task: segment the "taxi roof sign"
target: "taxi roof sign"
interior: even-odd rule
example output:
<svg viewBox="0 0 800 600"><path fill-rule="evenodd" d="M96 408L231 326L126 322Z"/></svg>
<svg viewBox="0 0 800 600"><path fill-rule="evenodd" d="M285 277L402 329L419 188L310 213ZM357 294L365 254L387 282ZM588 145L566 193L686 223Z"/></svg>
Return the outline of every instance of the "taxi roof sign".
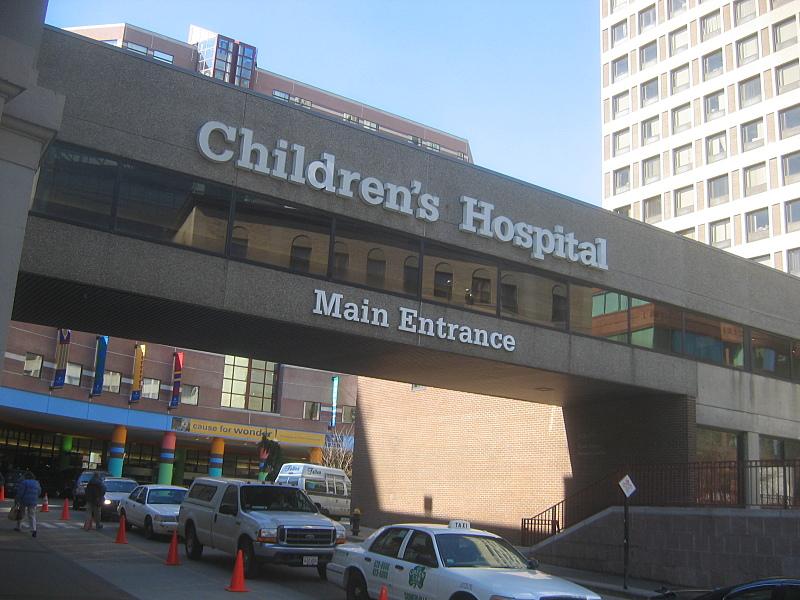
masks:
<svg viewBox="0 0 800 600"><path fill-rule="evenodd" d="M471 525L469 521L463 520L451 520L448 524L448 528L459 529L470 529Z"/></svg>

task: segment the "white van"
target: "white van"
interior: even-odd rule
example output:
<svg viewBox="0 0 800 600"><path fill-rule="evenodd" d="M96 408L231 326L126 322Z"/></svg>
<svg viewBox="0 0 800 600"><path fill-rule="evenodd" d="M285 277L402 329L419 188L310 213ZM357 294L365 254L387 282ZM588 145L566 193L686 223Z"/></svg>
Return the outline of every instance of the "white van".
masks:
<svg viewBox="0 0 800 600"><path fill-rule="evenodd" d="M286 463L282 467L275 481L276 484L289 485L303 489L317 505L322 513L335 519L350 516L351 482L343 470L324 466L302 463Z"/></svg>

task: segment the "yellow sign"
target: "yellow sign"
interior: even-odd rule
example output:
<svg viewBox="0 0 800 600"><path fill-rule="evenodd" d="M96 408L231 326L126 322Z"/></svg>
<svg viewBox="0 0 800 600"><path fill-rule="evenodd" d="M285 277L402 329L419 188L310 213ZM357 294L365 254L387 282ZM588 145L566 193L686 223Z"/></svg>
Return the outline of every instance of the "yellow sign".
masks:
<svg viewBox="0 0 800 600"><path fill-rule="evenodd" d="M182 417L172 417L172 430L193 434L255 442L259 442L265 433L268 439L283 443L322 447L325 443L325 435L307 432L284 430L254 425L248 425L193 419Z"/></svg>

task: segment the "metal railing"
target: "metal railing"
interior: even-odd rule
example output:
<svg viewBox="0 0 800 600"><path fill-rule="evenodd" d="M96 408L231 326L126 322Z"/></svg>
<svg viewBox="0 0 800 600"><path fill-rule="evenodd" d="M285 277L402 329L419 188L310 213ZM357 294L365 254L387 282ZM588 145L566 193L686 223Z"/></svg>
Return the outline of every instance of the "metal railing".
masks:
<svg viewBox="0 0 800 600"><path fill-rule="evenodd" d="M643 465L630 465L586 487L533 517L521 519L521 544L533 545L609 507L623 504L623 495L617 483L626 474L630 475L638 490L629 500L632 506L727 507L800 508L800 460L731 461Z"/></svg>

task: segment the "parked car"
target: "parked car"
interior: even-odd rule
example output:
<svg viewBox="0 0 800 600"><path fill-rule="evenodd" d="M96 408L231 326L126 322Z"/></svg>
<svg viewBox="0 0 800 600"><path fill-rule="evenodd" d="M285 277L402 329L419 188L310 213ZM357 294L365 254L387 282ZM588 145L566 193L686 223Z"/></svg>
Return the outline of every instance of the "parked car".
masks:
<svg viewBox="0 0 800 600"><path fill-rule="evenodd" d="M124 516L127 525L142 528L146 538L150 539L159 534L172 534L177 528L179 507L187 492L187 488L177 486L159 485L144 485L135 488L130 494L119 503L118 511L120 516Z"/></svg>
<svg viewBox="0 0 800 600"><path fill-rule="evenodd" d="M102 479L111 475L108 471L94 470L81 470L73 482L70 498L72 498L72 506L73 510L78 510L86 505L85 494L86 486L96 472Z"/></svg>
<svg viewBox="0 0 800 600"><path fill-rule="evenodd" d="M776 577L758 580L713 590L695 597L695 600L723 600L737 598L752 600L800 600L800 579L793 579ZM667 592L660 597L674 597L675 592Z"/></svg>
<svg viewBox="0 0 800 600"><path fill-rule="evenodd" d="M390 600L400 600L408 598L458 598L462 600L481 600L522 598L533 600L549 597L576 600L600 600L600 596L578 585L536 570L539 562L526 559L506 540L492 533L472 528L466 521L453 521L448 525L403 524L387 526L377 530L361 544L347 544L337 547L327 570L328 580L346 590L348 600L367 600L378 597L382 586L386 584Z"/></svg>
<svg viewBox="0 0 800 600"><path fill-rule="evenodd" d="M5 493L7 498L14 499L15 497L18 484L24 480L29 473L32 477L31 471L24 469L11 469L5 475Z"/></svg>
<svg viewBox="0 0 800 600"><path fill-rule="evenodd" d="M193 560L199 560L205 545L235 555L239 549L243 552L245 577L251 578L257 574L260 563L268 562L293 566L315 567L322 579L326 574L325 566L332 556L336 545L347 541L344 527L321 514L316 506L303 491L293 487L226 479L199 478L194 480L179 509L178 531L185 541L186 555Z"/></svg>
<svg viewBox="0 0 800 600"><path fill-rule="evenodd" d="M323 514L337 520L350 515L351 492L351 481L344 471L340 469L305 463L286 463L282 467L275 481L276 484L289 485L303 489L317 506Z"/></svg>
<svg viewBox="0 0 800 600"><path fill-rule="evenodd" d="M125 498L139 485L137 481L127 478L106 477L104 481L106 488L105 498L101 508L101 520L107 518L116 518L118 515L118 507L121 501Z"/></svg>

